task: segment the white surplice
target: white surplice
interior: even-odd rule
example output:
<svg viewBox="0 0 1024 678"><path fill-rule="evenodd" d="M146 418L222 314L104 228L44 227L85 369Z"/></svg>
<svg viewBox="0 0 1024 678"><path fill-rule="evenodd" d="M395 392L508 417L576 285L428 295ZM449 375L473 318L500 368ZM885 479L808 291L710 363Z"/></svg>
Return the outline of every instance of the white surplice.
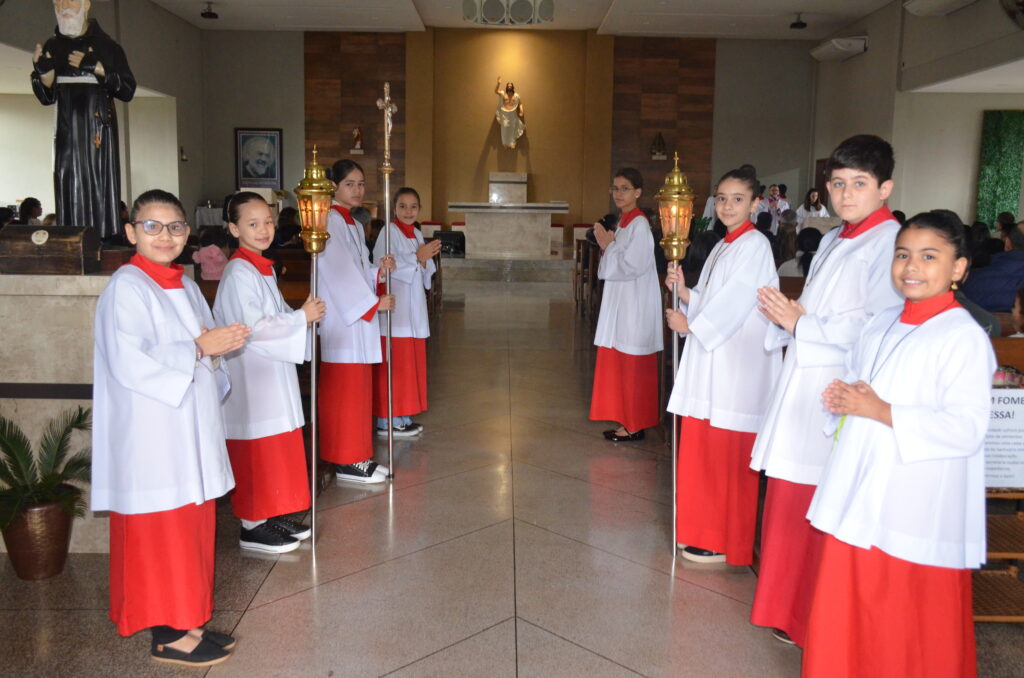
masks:
<svg viewBox="0 0 1024 678"><path fill-rule="evenodd" d="M768 322L756 309L757 289L767 285L777 286L778 280L770 244L763 234L754 229L742 234L734 242L719 241L709 255L697 285L691 290L689 304L680 303L680 309L686 314L691 333L687 337L667 409L677 415L710 420L710 426L740 432L757 432L767 407L768 397L781 369L781 352L778 348L766 349L763 341Z"/></svg>
<svg viewBox="0 0 1024 678"><path fill-rule="evenodd" d="M197 361L194 339L200 335L201 327L214 327L214 318L196 283L183 277L184 289L164 289L134 264L117 269L98 301L95 325L91 508L95 511L107 510L130 514L165 511L218 498L234 487L221 418L221 401L230 389L225 361L207 358Z"/></svg>
<svg viewBox="0 0 1024 678"><path fill-rule="evenodd" d="M655 246L649 222L641 215L634 218L627 227L615 229L615 240L603 251L598 268L598 277L605 282L594 342L596 346L614 349L622 353L634 355L649 355L663 350L663 311L654 251Z"/></svg>
<svg viewBox="0 0 1024 678"><path fill-rule="evenodd" d="M330 236L323 252L319 255L319 296L326 304L327 312L319 327L323 361L333 363L381 363L380 333L377 314L373 314L369 321L362 317L379 303L376 287L379 267L371 264L362 226L357 220L355 226L347 224L341 215L331 209L328 219L328 232Z"/></svg>
<svg viewBox="0 0 1024 678"><path fill-rule="evenodd" d="M228 355L227 360L232 380L232 390L223 403L224 427L227 439L251 440L289 432L305 425L295 365L307 359L309 340L305 311L291 309L283 299L274 274L262 275L252 263L243 258L237 257L229 261L219 284L213 310L217 324L222 326L237 322L250 327L252 331L244 347Z"/></svg>
<svg viewBox="0 0 1024 678"><path fill-rule="evenodd" d="M996 366L990 340L965 309L956 308L940 313L918 326L899 323L902 305L882 311L870 320L849 355L843 380L850 384L860 379L868 383L882 400L891 404L893 427L859 416L845 416L807 515L815 527L853 546L868 548L874 546L899 559L921 564L953 568L977 568L986 559L984 445L991 410L991 379ZM840 417L830 416L827 433L839 426Z"/></svg>
<svg viewBox="0 0 1024 678"><path fill-rule="evenodd" d="M752 452L751 468L766 471L768 476L800 484L817 484L831 446L829 438L822 433L827 413L821 401L821 394L832 380L842 376L845 357L868 319L879 311L900 303L902 299L893 286L890 272L898 221L885 221L853 238L838 238L841 228L832 229L823 239L810 267L810 274L799 300L807 313L798 319L795 337L771 323L764 339L767 348L788 346L781 376L771 396L770 404Z"/></svg>
<svg viewBox="0 0 1024 678"><path fill-rule="evenodd" d="M415 238L407 238L393 222L389 226L391 237L391 253L395 255L396 270L391 273L392 292L395 297L395 308L392 312L392 337L426 338L430 336L429 320L427 308L426 291L431 289L432 279L437 267L432 259L428 259L424 266L420 265L416 257L416 252L425 242L422 234L418 229L414 229ZM373 251L374 261L379 262L385 254L385 236L382 230L375 243ZM386 322L382 316L379 320L381 336L386 333Z"/></svg>

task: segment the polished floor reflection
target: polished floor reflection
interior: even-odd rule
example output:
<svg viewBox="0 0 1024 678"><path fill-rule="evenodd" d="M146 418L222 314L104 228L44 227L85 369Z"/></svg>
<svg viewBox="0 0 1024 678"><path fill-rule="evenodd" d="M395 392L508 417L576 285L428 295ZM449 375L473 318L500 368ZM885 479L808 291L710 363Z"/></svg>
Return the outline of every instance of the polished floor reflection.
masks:
<svg viewBox="0 0 1024 678"><path fill-rule="evenodd" d="M588 323L576 320L566 284L450 281L430 346L430 411L417 419L426 427L421 438L396 443L396 480L392 486L330 487L319 499L319 537L315 560L309 547L283 556L260 558L239 553L236 522L221 505L214 628L233 631L240 641L232 659L206 672L211 676L581 677L630 676L799 676L800 653L747 622L756 579L748 568L693 565L671 558L669 459L664 441L657 433L641 443L616 445L602 439L603 424L587 421L593 354ZM33 584L15 580L5 557L0 572L0 676L201 676L202 670L176 670L147 660L148 634L121 640L107 618L107 556L75 554L61 577ZM978 626L981 674L992 677L1024 675L1024 628L1010 625Z"/></svg>

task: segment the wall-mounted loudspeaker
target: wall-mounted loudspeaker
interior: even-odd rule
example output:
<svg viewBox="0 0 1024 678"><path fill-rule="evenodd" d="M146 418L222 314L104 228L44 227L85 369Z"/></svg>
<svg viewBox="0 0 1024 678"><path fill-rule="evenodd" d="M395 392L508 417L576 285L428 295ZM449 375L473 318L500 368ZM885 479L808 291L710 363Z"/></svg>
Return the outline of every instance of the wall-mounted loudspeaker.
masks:
<svg viewBox="0 0 1024 678"><path fill-rule="evenodd" d="M818 61L843 61L867 51L867 36L853 36L849 37L827 40L814 48L810 51L811 56Z"/></svg>

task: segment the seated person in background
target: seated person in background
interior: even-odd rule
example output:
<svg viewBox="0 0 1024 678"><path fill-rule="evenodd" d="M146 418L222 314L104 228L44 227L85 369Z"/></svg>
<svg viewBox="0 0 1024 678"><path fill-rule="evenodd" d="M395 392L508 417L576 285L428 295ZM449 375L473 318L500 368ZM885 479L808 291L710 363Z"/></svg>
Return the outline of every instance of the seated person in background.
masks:
<svg viewBox="0 0 1024 678"><path fill-rule="evenodd" d="M993 237L991 231L986 223L981 221L975 221L969 229L972 253L972 269L985 268L991 261L992 255L1001 253L1006 249L1002 239Z"/></svg>
<svg viewBox="0 0 1024 678"><path fill-rule="evenodd" d="M993 312L1006 312L1011 310L1016 292L1024 283L1024 221L1003 232L1007 251L993 256L990 264L986 267L976 271L964 286L963 290L967 297L987 310Z"/></svg>
<svg viewBox="0 0 1024 678"><path fill-rule="evenodd" d="M893 210L892 213L901 226L906 223L907 219L905 213L900 210Z"/></svg>
<svg viewBox="0 0 1024 678"><path fill-rule="evenodd" d="M1010 338L1024 338L1024 285L1017 292L1012 310L1011 311L1014 334L1010 335Z"/></svg>
<svg viewBox="0 0 1024 678"><path fill-rule="evenodd" d="M0 229L12 223L14 219L14 211L7 207L0 207Z"/></svg>
<svg viewBox="0 0 1024 678"><path fill-rule="evenodd" d="M779 277L806 277L813 257L817 250L823 236L817 229L809 228L800 231L796 238L796 252L794 256L783 263L778 270Z"/></svg>
<svg viewBox="0 0 1024 678"><path fill-rule="evenodd" d="M200 233L199 240L199 249L192 256L194 262L200 266L201 280L220 280L228 261L229 243L227 234L223 228L215 226L204 227Z"/></svg>
<svg viewBox="0 0 1024 678"><path fill-rule="evenodd" d="M968 229L960 220L958 215L951 210L939 209L932 212L947 215L958 223L968 236L966 252L967 265L958 284L954 284L953 288L955 300L961 305L982 328L990 338L997 338L1001 336L1001 325L997 318L980 306L969 299L964 293L962 288L971 274L972 268L972 257L970 245L973 241L971 237L973 229Z"/></svg>
<svg viewBox="0 0 1024 678"><path fill-rule="evenodd" d="M810 188L807 193L804 202L796 209L797 227L797 231L802 230L804 221L809 217L822 217L826 218L830 216L826 207L821 203L820 194L817 188Z"/></svg>
<svg viewBox="0 0 1024 678"><path fill-rule="evenodd" d="M778 256L782 261L788 260L794 256L796 249L797 215L795 211L791 209L787 209L780 214L778 234L779 249Z"/></svg>
<svg viewBox="0 0 1024 678"><path fill-rule="evenodd" d="M302 247L303 243L301 237L301 226L297 209L293 207L285 207L280 213L278 218L277 227L271 248L283 248Z"/></svg>
<svg viewBox="0 0 1024 678"><path fill-rule="evenodd" d="M56 213L52 213L45 215L41 222L41 226L47 227L56 226Z"/></svg>
<svg viewBox="0 0 1024 678"><path fill-rule="evenodd" d="M755 226L769 241L775 261L778 262L780 258L779 253L779 244L777 236L772 232L773 216L770 212L757 212L756 217Z"/></svg>
<svg viewBox="0 0 1024 678"><path fill-rule="evenodd" d="M42 206L38 199L31 197L27 197L22 202L19 208L19 217L15 224L24 225L41 225L40 218L42 214Z"/></svg>
<svg viewBox="0 0 1024 678"><path fill-rule="evenodd" d="M692 241L682 262L682 267L686 286L691 288L697 285L704 266L712 249L724 236L711 229L706 229L698 234Z"/></svg>

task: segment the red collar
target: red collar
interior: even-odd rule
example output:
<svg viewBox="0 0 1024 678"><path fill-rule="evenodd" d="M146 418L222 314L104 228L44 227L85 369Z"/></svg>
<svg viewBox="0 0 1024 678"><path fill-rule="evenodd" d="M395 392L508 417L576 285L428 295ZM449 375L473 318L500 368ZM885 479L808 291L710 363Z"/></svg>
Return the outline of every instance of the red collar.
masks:
<svg viewBox="0 0 1024 678"><path fill-rule="evenodd" d="M858 224L844 223L838 238L854 238L865 233L874 227L886 221L896 220L887 206L883 206L870 215Z"/></svg>
<svg viewBox="0 0 1024 678"><path fill-rule="evenodd" d="M913 302L908 299L905 300L904 309L900 316L900 322L911 325L919 325L933 317L948 310L961 307L955 298L953 290L943 294L917 302Z"/></svg>
<svg viewBox="0 0 1024 678"><path fill-rule="evenodd" d="M230 260L243 259L254 265L262 275L273 275L273 261L241 246L231 255Z"/></svg>
<svg viewBox="0 0 1024 678"><path fill-rule="evenodd" d="M406 238L412 239L416 238L414 225L405 223L397 219L393 222L399 229Z"/></svg>
<svg viewBox="0 0 1024 678"><path fill-rule="evenodd" d="M727 233L724 239L725 243L731 243L747 232L755 230L754 224L749 220L747 220L739 227L734 230Z"/></svg>
<svg viewBox="0 0 1024 678"><path fill-rule="evenodd" d="M145 273L163 289L183 289L184 287L182 280L184 269L182 265L172 263L167 266L160 265L150 260L136 252L129 261L130 264L139 268Z"/></svg>
<svg viewBox="0 0 1024 678"><path fill-rule="evenodd" d="M622 229L627 228L633 220L644 215L643 211L639 208L634 208L634 209L620 215L619 228Z"/></svg>
<svg viewBox="0 0 1024 678"><path fill-rule="evenodd" d="M355 227L357 224L353 217L352 217L349 209L342 206L338 204L332 204L331 209L341 215L345 222L346 223Z"/></svg>

